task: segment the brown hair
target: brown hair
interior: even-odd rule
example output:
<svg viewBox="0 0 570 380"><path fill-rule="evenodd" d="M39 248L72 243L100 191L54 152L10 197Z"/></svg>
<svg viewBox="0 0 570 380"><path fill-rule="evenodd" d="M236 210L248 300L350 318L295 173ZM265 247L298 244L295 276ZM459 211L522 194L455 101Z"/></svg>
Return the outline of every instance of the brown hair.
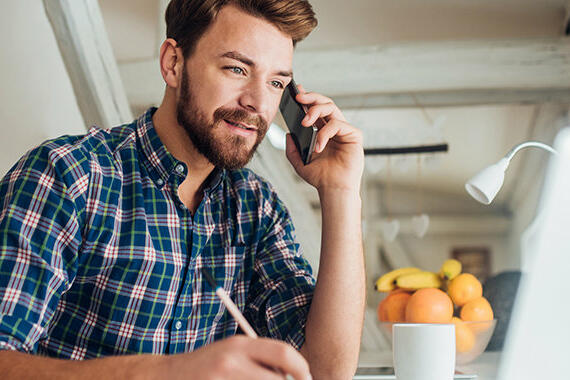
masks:
<svg viewBox="0 0 570 380"><path fill-rule="evenodd" d="M307 0L171 0L166 10L165 17L167 28L167 38L173 38L182 48L185 59L192 53L196 43L209 27L222 7L231 4L254 16L262 18L275 25L278 29L292 38L294 45L303 39L316 27L317 23L313 9Z"/></svg>

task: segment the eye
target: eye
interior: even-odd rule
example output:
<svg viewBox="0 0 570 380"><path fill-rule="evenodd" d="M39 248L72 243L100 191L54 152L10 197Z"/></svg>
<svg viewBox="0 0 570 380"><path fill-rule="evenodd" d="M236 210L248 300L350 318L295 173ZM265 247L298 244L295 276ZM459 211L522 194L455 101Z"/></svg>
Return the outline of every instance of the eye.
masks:
<svg viewBox="0 0 570 380"><path fill-rule="evenodd" d="M279 89L283 89L283 87L284 87L282 82L275 80L274 80L270 82L272 86Z"/></svg>
<svg viewBox="0 0 570 380"><path fill-rule="evenodd" d="M224 68L230 71L235 74L239 75L243 75L245 74L245 70L240 67L234 66L229 66Z"/></svg>

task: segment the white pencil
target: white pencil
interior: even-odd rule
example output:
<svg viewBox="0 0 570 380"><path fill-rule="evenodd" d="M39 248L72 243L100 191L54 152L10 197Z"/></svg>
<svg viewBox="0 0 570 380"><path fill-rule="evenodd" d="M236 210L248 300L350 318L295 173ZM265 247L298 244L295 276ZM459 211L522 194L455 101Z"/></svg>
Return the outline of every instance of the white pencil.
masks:
<svg viewBox="0 0 570 380"><path fill-rule="evenodd" d="M254 330L229 296L221 286L217 286L215 280L211 275L205 268L201 268L202 273L207 281L215 290L216 295L218 296L229 312L234 318L244 333L249 337L256 339L258 336ZM278 368L273 368L273 370L280 374L284 375L283 371ZM285 375L287 380L291 380L293 379L289 374Z"/></svg>
<svg viewBox="0 0 570 380"><path fill-rule="evenodd" d="M221 286L217 286L214 279L206 269L202 268L201 270L203 275L207 281L215 290L216 295L218 296L229 312L234 318L244 333L249 337L254 338L258 337L256 333L235 304L229 296Z"/></svg>

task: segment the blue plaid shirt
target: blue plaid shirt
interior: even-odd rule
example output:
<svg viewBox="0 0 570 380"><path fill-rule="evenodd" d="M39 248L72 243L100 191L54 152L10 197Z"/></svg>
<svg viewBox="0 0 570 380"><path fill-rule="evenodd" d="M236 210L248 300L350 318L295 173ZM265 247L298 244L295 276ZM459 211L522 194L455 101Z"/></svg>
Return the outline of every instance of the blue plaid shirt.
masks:
<svg viewBox="0 0 570 380"><path fill-rule="evenodd" d="M302 257L289 214L269 184L247 169L231 171L215 170L206 181L203 200L193 216L177 196L178 187L188 174L186 165L174 158L160 141L152 122L153 108L131 124L107 130L93 128L84 136L66 136L49 141L27 153L7 174L0 183L0 349L10 349L69 359L84 359L110 355L141 353L170 354L192 351L214 341L236 334L238 326L200 273L201 268L206 267L230 295L259 334L283 340L298 348L304 343L304 328L315 282L308 262Z"/></svg>

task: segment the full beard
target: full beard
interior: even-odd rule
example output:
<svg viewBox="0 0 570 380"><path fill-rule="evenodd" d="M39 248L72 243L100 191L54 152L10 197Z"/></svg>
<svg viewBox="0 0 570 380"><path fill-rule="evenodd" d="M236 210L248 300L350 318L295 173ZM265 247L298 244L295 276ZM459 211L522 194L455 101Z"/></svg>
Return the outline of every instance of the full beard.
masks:
<svg viewBox="0 0 570 380"><path fill-rule="evenodd" d="M182 75L182 81L179 99L177 103L177 121L182 126L192 142L195 148L215 166L224 169L232 170L244 167L250 161L268 129L268 124L261 116L252 114L242 109L218 108L213 115L213 122L209 122L205 114L200 111L190 90L190 81L185 66ZM256 126L257 137L252 147L248 149L248 141L245 137L234 135L224 136L215 133L226 126L222 125L225 119L234 123L242 123Z"/></svg>

